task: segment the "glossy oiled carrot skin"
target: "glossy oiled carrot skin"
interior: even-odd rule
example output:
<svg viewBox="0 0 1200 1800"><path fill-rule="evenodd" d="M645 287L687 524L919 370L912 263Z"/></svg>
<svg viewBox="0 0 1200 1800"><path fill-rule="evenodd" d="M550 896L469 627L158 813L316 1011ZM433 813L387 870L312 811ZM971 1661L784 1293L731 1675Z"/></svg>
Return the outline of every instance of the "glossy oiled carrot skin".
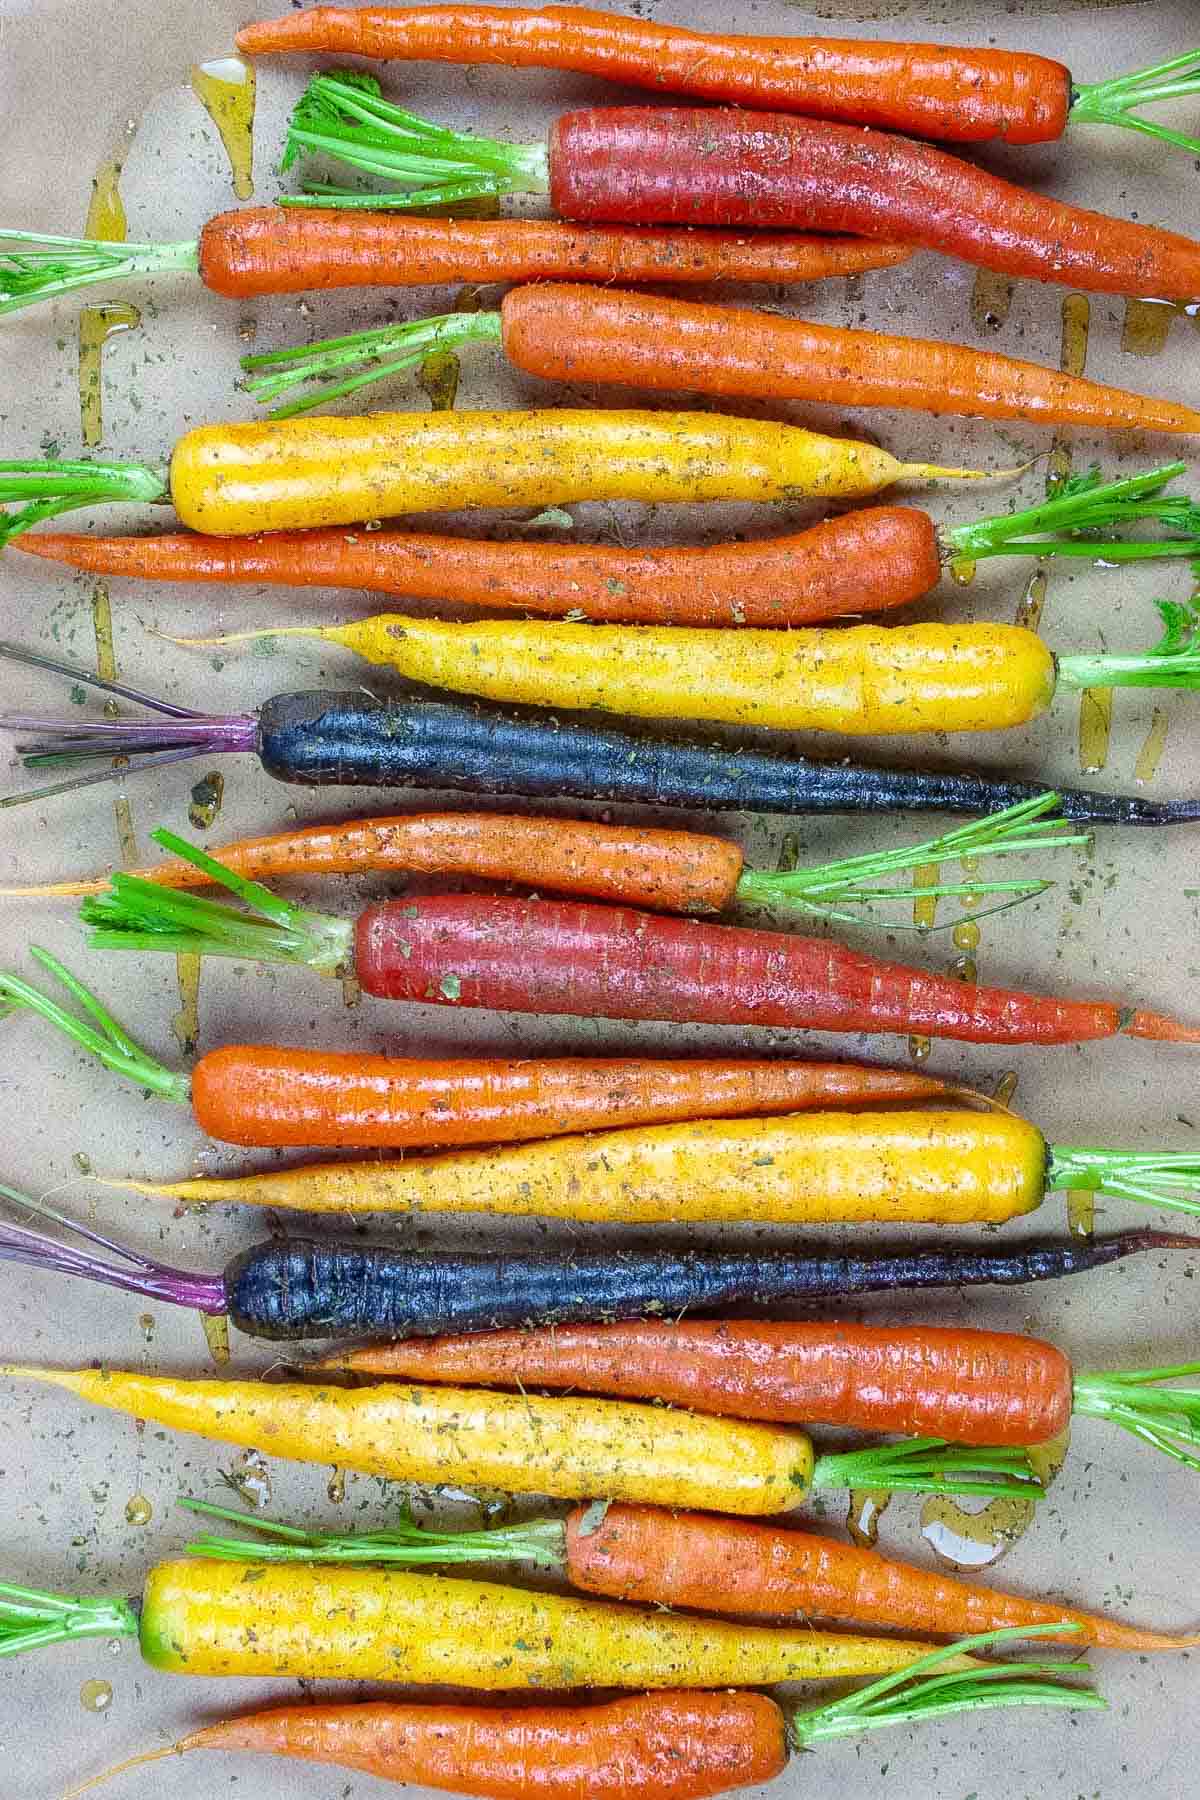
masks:
<svg viewBox="0 0 1200 1800"><path fill-rule="evenodd" d="M865 39L717 34L595 10L555 6L507 9L480 4L406 7L318 7L243 28L236 41L249 54L293 51L356 54L381 59L424 60L570 70L636 86L762 109L776 108L950 141L975 142L998 138L1011 144L1046 143L1063 135L1072 94L1070 73L1061 63L1026 52Z"/></svg>
<svg viewBox="0 0 1200 1800"><path fill-rule="evenodd" d="M814 1464L811 1442L798 1431L604 1399L515 1396L485 1390L389 1383L363 1388L240 1380L191 1380L112 1369L38 1369L8 1365L3 1372L69 1391L86 1401L215 1441L260 1449L293 1461L326 1463L393 1481L495 1487L505 1491L583 1500L598 1493L647 1503L762 1515L791 1510L811 1488Z"/></svg>
<svg viewBox="0 0 1200 1800"><path fill-rule="evenodd" d="M339 529L276 533L252 538L215 539L198 534L102 538L66 533L22 534L10 547L95 572L162 580L350 588L557 617L580 614L600 622L768 627L811 623L842 615L870 613L909 603L933 588L940 576L939 542L931 519L915 508L878 506L840 515L783 538L697 547L622 547L462 539L398 532L357 533Z"/></svg>
<svg viewBox="0 0 1200 1800"><path fill-rule="evenodd" d="M720 912L732 905L743 865L742 850L726 839L694 832L607 825L588 821L476 813L429 813L333 822L235 842L214 852L226 867L254 880L318 875L417 872L470 876L635 903L667 911ZM180 860L131 871L173 889L209 886L206 872ZM106 878L54 885L41 892L74 894L104 891Z"/></svg>
<svg viewBox="0 0 1200 1800"><path fill-rule="evenodd" d="M947 1094L946 1084L916 1073L839 1064L742 1060L563 1059L421 1060L236 1044L204 1055L195 1066L192 1079L193 1108L200 1127L220 1141L260 1147L361 1148L436 1148L551 1138L566 1132L691 1120L933 1098Z"/></svg>
<svg viewBox="0 0 1200 1800"><path fill-rule="evenodd" d="M525 411L443 411L229 423L194 428L178 439L170 463L170 491L180 518L191 529L222 535L358 523L408 512L559 504L594 499L684 502L866 497L914 472L872 444L830 439L792 425L717 414L555 408Z"/></svg>
<svg viewBox="0 0 1200 1800"><path fill-rule="evenodd" d="M727 281L789 283L844 276L901 263L913 254L906 246L803 235L585 227L555 221L512 219L497 221L407 218L358 212L348 215L324 209L262 207L232 210L209 218L199 238L200 277L211 290L230 298L371 286L417 286L557 279L581 281L703 283Z"/></svg>
<svg viewBox="0 0 1200 1800"><path fill-rule="evenodd" d="M183 1738L179 1749L258 1752L361 1771L390 1781L494 1800L622 1800L703 1800L726 1790L769 1782L784 1769L788 1755L785 1721L778 1707L766 1696L750 1692L696 1693L665 1691L583 1707L524 1706L517 1709L366 1702L274 1708L215 1723Z"/></svg>
<svg viewBox="0 0 1200 1800"><path fill-rule="evenodd" d="M474 1688L479 1690L763 1686L783 1681L879 1674L906 1667L931 1647L895 1638L842 1636L795 1627L761 1627L609 1605L599 1601L391 1568L270 1565L188 1559L157 1565L145 1583L141 1622L141 1653L152 1666L167 1673L378 1681Z"/></svg>
<svg viewBox="0 0 1200 1800"><path fill-rule="evenodd" d="M523 370L552 381L616 383L635 387L911 410L1048 424L1084 424L1104 429L1133 427L1170 433L1200 432L1200 413L1174 401L1148 398L986 350L819 324L759 311L550 283L511 290L501 304L503 346L510 360Z"/></svg>
<svg viewBox="0 0 1200 1800"><path fill-rule="evenodd" d="M843 1324L689 1320L681 1322L639 1321L466 1335L380 1348L379 1360L389 1373L420 1378L490 1381L502 1386L544 1386L630 1398L654 1398L709 1413L779 1423L813 1423L881 1433L940 1437L965 1444L1024 1446L1048 1441L1068 1427L1073 1405L1072 1367L1060 1350L1040 1340L1008 1333L929 1327L883 1327Z"/></svg>
<svg viewBox="0 0 1200 1800"><path fill-rule="evenodd" d="M975 1042L1065 1043L1107 1037L1121 1031L1125 1016L1114 1003L1055 999L969 983L857 953L826 939L683 920L578 902L463 896L434 896L368 908L356 923L355 967L364 989L378 997L514 1011L688 1022L783 1026L830 1031L917 1032Z"/></svg>
<svg viewBox="0 0 1200 1800"><path fill-rule="evenodd" d="M660 1605L728 1615L825 1620L955 1637L1014 1627L1069 1622L1080 1628L1069 1634L1075 1642L1126 1651L1175 1650L1196 1644L1198 1638L1150 1632L1075 1608L1011 1595L935 1571L889 1560L877 1551L804 1532L745 1521L616 1504L598 1522L579 1507L566 1520L567 1573L574 1586L594 1594L627 1602Z"/></svg>
<svg viewBox="0 0 1200 1800"><path fill-rule="evenodd" d="M558 118L550 136L551 197L555 211L571 219L840 231L907 242L1023 279L1049 280L1091 291L1186 301L1200 292L1200 244L1177 234L1066 205L1012 184L929 145L878 132L779 114L675 108L630 108L579 111Z"/></svg>
<svg viewBox="0 0 1200 1800"><path fill-rule="evenodd" d="M452 1151L425 1157L314 1165L224 1181L212 1178L169 1184L133 1184L140 1192L195 1201L236 1201L312 1212L465 1213L552 1218L610 1224L751 1223L801 1225L856 1222L999 1224L1036 1209L1045 1194L1047 1149L1040 1132L1014 1114L931 1108L870 1111L799 1112L780 1118L703 1119L552 1138L537 1143Z"/></svg>

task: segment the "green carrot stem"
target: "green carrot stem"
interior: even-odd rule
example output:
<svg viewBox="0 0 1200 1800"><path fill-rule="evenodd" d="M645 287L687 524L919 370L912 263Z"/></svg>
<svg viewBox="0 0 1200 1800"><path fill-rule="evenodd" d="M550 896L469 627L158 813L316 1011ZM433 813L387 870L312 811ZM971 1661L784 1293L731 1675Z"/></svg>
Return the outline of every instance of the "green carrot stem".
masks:
<svg viewBox="0 0 1200 1800"><path fill-rule="evenodd" d="M434 188L403 193L383 193L343 187L333 183L307 181L302 184L302 192L295 195L278 195L276 205L287 207L372 211L403 210L414 215L433 214L444 217L494 218L498 215L500 190L494 181L478 178L443 184Z"/></svg>
<svg viewBox="0 0 1200 1800"><path fill-rule="evenodd" d="M1161 491L1186 470L1186 463L1177 461L1139 475L1102 483L1098 466L1063 482L1052 496L1028 508L965 523L943 532L944 549L949 556L975 562L996 556L1083 557L1113 562L1200 556L1200 509L1188 495L1164 495ZM1141 520L1155 521L1182 533L1179 537L1136 539L1114 537L1112 533Z"/></svg>
<svg viewBox="0 0 1200 1800"><path fill-rule="evenodd" d="M1194 49L1159 64L1099 83L1075 85L1072 89L1069 123L1105 125L1129 129L1168 143L1193 155L1200 155L1200 138L1193 138L1141 117L1133 109L1137 107L1180 98L1193 98L1200 93L1200 50Z"/></svg>
<svg viewBox="0 0 1200 1800"><path fill-rule="evenodd" d="M347 965L353 952L353 923L296 906L235 872L170 831L160 828L151 834L154 841L236 895L247 910L168 889L155 882L116 871L107 892L84 900L79 918L90 927L89 945L102 949L157 950L305 964L321 973L332 974Z"/></svg>
<svg viewBox="0 0 1200 1800"><path fill-rule="evenodd" d="M1105 1419L1192 1470L1200 1470L1200 1389L1155 1386L1151 1385L1200 1375L1200 1362L1134 1371L1094 1371L1076 1375L1074 1387L1074 1411L1079 1414Z"/></svg>
<svg viewBox="0 0 1200 1800"><path fill-rule="evenodd" d="M551 1572L562 1573L566 1560L566 1531L563 1521L546 1519L476 1531L439 1531L418 1525L408 1507L402 1507L396 1527L365 1534L343 1534L314 1532L185 1497L179 1503L196 1514L231 1521L271 1540L265 1544L242 1537L205 1536L186 1545L187 1553L226 1560L313 1563L397 1563L405 1566L521 1561Z"/></svg>
<svg viewBox="0 0 1200 1800"><path fill-rule="evenodd" d="M390 206L436 204L439 198L459 198L513 192L546 192L549 184L546 144L515 145L449 130L383 100L379 85L372 76L345 71L313 77L291 116L281 169L286 170L303 151L324 154L360 171L419 191L406 197L390 196Z"/></svg>
<svg viewBox="0 0 1200 1800"><path fill-rule="evenodd" d="M447 314L280 351L273 351L241 358L242 369L255 377L243 383L244 389L264 404L314 381L326 383L311 393L301 393L285 405L273 407L268 416L277 420L299 415L319 405L350 394L418 364L433 351L449 349L473 340L501 341L501 320L499 312ZM333 382L325 378L349 367L360 371ZM272 371L259 377L255 371Z"/></svg>
<svg viewBox="0 0 1200 1800"><path fill-rule="evenodd" d="M931 1653L895 1673L876 1680L814 1710L790 1715L789 1730L795 1747L806 1750L816 1743L880 1727L922 1721L988 1707L1040 1705L1096 1710L1107 1703L1093 1688L1045 1678L1060 1673L1089 1673L1088 1665L1074 1662L1021 1662L941 1674L933 1673L954 1658L1012 1642L1080 1627L1052 1625L1005 1628L964 1638Z"/></svg>
<svg viewBox="0 0 1200 1800"><path fill-rule="evenodd" d="M90 1025L17 975L0 971L0 1014L24 1010L38 1014L112 1070L167 1099L186 1104L190 1097L190 1085L186 1077L168 1070L132 1039L94 996L54 957L42 948L32 945L29 953L77 999L96 1024Z"/></svg>
<svg viewBox="0 0 1200 1800"><path fill-rule="evenodd" d="M47 1645L93 1637L138 1636L139 1626L135 1612L128 1600L97 1596L59 1595L0 1583L0 1657L15 1656Z"/></svg>
<svg viewBox="0 0 1200 1800"><path fill-rule="evenodd" d="M118 243L0 228L0 249L9 243L29 247L9 254L0 254L0 317L84 288L166 272L199 273L199 246L197 240L168 243Z"/></svg>
<svg viewBox="0 0 1200 1800"><path fill-rule="evenodd" d="M1091 838L1062 817L1047 818L1059 805L1059 795L1047 792L918 844L788 871L746 871L738 882L735 897L742 905L791 908L828 918L855 922L859 915L845 909L923 897L1008 895L1003 905L965 912L964 918L981 917L1046 891L1053 884L1043 879L940 881L928 887L887 886L885 877L948 860L1041 851L1089 844ZM937 928L914 926L904 928L924 931Z"/></svg>
<svg viewBox="0 0 1200 1800"><path fill-rule="evenodd" d="M1200 1188L1200 1156L1192 1152L1129 1152L1100 1147L1054 1145L1050 1151L1046 1179L1046 1190L1085 1190L1200 1216L1200 1198L1182 1195L1175 1190Z"/></svg>
<svg viewBox="0 0 1200 1800"><path fill-rule="evenodd" d="M1156 601L1165 629L1159 643L1140 655L1084 654L1056 658L1058 685L1069 689L1107 687L1164 688L1200 691L1200 617L1192 606L1174 602Z"/></svg>
<svg viewBox="0 0 1200 1800"><path fill-rule="evenodd" d="M31 459L0 463L0 508L16 505L16 511L0 511L0 546L42 520L72 510L113 501L170 504L169 473L145 464Z"/></svg>
<svg viewBox="0 0 1200 1800"><path fill-rule="evenodd" d="M1023 1449L977 1448L951 1445L939 1438L920 1438L839 1454L819 1456L814 1463L812 1488L868 1488L967 1495L1042 1497L1043 1490Z"/></svg>

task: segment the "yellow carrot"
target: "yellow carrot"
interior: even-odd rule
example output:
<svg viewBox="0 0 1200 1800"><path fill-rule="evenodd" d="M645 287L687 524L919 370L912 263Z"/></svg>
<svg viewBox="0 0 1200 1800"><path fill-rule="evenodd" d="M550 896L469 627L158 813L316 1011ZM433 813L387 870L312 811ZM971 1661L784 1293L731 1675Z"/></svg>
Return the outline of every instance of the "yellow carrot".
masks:
<svg viewBox="0 0 1200 1800"><path fill-rule="evenodd" d="M745 1514L770 1514L796 1506L813 1485L814 1461L811 1443L802 1433L636 1404L592 1399L546 1398L397 1383L360 1389L238 1380L191 1380L104 1369L58 1371L11 1365L0 1372L65 1388L87 1401L218 1441L251 1447L287 1459L329 1464L390 1480L491 1487L577 1499L600 1496Z"/></svg>
<svg viewBox="0 0 1200 1800"><path fill-rule="evenodd" d="M1035 1209L1043 1197L1047 1176L1047 1145L1038 1129L1012 1114L924 1109L714 1120L582 1134L490 1150L468 1150L388 1161L322 1164L240 1178L118 1184L153 1196L200 1203L227 1201L312 1212L449 1212L536 1216L621 1224L730 1221L800 1225L833 1222L998 1223Z"/></svg>
<svg viewBox="0 0 1200 1800"><path fill-rule="evenodd" d="M495 700L569 709L599 709L648 718L684 718L753 727L879 735L920 731L971 731L1019 726L1041 713L1055 695L1055 659L1035 633L1012 625L928 623L906 627L775 630L606 625L540 620L497 620L460 623L384 614L340 626L285 627L182 642L227 644L265 636L311 637L338 643L373 663L389 666L413 681Z"/></svg>
<svg viewBox="0 0 1200 1800"><path fill-rule="evenodd" d="M425 510L544 505L608 498L653 502L776 501L801 497L852 498L870 495L899 481L939 477L979 479L979 472L903 463L872 444L831 439L793 426L716 414L551 409L527 411L400 413L211 425L191 431L178 441L171 460L169 487L179 517L192 529L224 535L353 522Z"/></svg>
<svg viewBox="0 0 1200 1800"><path fill-rule="evenodd" d="M146 1661L164 1672L452 1685L482 1690L523 1688L709 1688L885 1673L908 1665L932 1646L905 1640L744 1625L403 1570L258 1564L179 1559L154 1567L145 1584L139 1642Z"/></svg>

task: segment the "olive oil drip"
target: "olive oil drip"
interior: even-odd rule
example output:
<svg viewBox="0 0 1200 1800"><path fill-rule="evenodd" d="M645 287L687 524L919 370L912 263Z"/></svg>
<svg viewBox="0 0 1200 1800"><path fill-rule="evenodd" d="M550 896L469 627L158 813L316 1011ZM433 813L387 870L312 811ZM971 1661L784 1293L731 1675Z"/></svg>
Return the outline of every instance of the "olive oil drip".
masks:
<svg viewBox="0 0 1200 1800"><path fill-rule="evenodd" d="M1045 601L1047 581L1045 572L1039 568L1031 575L1017 607L1014 619L1015 625L1036 633L1040 628Z"/></svg>
<svg viewBox="0 0 1200 1800"><path fill-rule="evenodd" d="M980 269L975 279L970 302L970 317L977 332L999 331L1007 321L1015 289L1015 282L1010 278L989 270Z"/></svg>
<svg viewBox="0 0 1200 1800"><path fill-rule="evenodd" d="M913 902L913 925L919 929L926 931L933 929L936 919L938 900L936 896L918 896ZM926 888L936 886L940 879L940 866L936 864L920 864L913 870L913 887ZM918 1063L928 1060L931 1053L931 1039L925 1034L911 1034L907 1042L910 1059Z"/></svg>
<svg viewBox="0 0 1200 1800"><path fill-rule="evenodd" d="M79 317L79 389L82 439L86 448L95 448L102 440L102 349L111 337L137 327L142 319L139 309L125 302L82 308ZM103 164L94 177L84 230L85 237L118 243L127 239L127 218L118 187L122 165L117 154Z"/></svg>
<svg viewBox="0 0 1200 1800"><path fill-rule="evenodd" d="M848 1534L853 1542L860 1547L873 1548L877 1543L880 1519L893 1499L892 1489L853 1489L849 1491L846 1525Z"/></svg>
<svg viewBox="0 0 1200 1800"><path fill-rule="evenodd" d="M1038 1502L1018 1496L996 1496L978 1511L969 1511L952 1495L932 1495L925 1501L921 1513L921 1532L936 1556L952 1568L965 1571L981 1569L1001 1559L1023 1535L1035 1518ZM1063 1466L1069 1443L1069 1430L1046 1443L1028 1448L1029 1462L1043 1487L1048 1487Z"/></svg>
<svg viewBox="0 0 1200 1800"><path fill-rule="evenodd" d="M239 200L247 200L253 195L253 127L256 93L255 75L252 66L235 55L192 67L190 78L191 87L216 126L230 163L233 191Z"/></svg>
<svg viewBox="0 0 1200 1800"><path fill-rule="evenodd" d="M1122 352L1145 358L1154 358L1166 349L1172 322L1178 317L1189 317L1194 327L1200 327L1200 310L1195 302L1171 302L1131 298L1126 304L1121 341Z"/></svg>
<svg viewBox="0 0 1200 1800"><path fill-rule="evenodd" d="M1164 751L1169 727L1169 715L1163 707L1154 706L1150 728L1135 763L1135 781L1140 785L1146 785L1154 780Z"/></svg>

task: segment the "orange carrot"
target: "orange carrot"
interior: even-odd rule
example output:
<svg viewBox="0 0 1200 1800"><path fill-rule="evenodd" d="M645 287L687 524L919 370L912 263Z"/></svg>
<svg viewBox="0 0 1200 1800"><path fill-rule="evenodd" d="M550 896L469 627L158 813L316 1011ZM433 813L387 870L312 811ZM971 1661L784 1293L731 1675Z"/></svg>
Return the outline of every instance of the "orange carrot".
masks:
<svg viewBox="0 0 1200 1800"><path fill-rule="evenodd" d="M691 1512L614 1503L599 1522L583 1507L576 1508L565 1522L566 1570L573 1585L587 1592L636 1603L661 1605L735 1616L805 1618L882 1626L912 1633L957 1636L1001 1628L1071 1622L1077 1642L1109 1649L1140 1652L1175 1650L1200 1644L1200 1636L1155 1633L1075 1608L1002 1593L988 1587L888 1559L877 1551L797 1530Z"/></svg>
<svg viewBox="0 0 1200 1800"><path fill-rule="evenodd" d="M349 588L557 617L581 615L596 621L704 625L788 626L904 605L926 593L940 578L939 542L931 519L913 507L881 506L854 511L781 538L701 547L624 547L462 539L397 531L311 530L232 539L180 533L149 537L91 537L83 534L45 533L14 538L13 547L87 571L160 580Z"/></svg>
<svg viewBox="0 0 1200 1800"><path fill-rule="evenodd" d="M251 1751L364 1772L389 1781L495 1800L696 1800L772 1780L787 1765L788 1740L785 1716L770 1698L752 1693L665 1692L615 1700L598 1706L495 1708L377 1702L283 1707L223 1720L191 1733L172 1746L139 1755L72 1790L72 1800L124 1770L194 1750Z"/></svg>
<svg viewBox="0 0 1200 1800"><path fill-rule="evenodd" d="M435 286L459 282L499 282L558 279L628 282L710 283L728 281L790 283L845 276L904 263L913 253L907 246L842 237L665 229L583 227L554 221L507 218L501 220L409 219L359 212L348 215L307 208L260 207L231 210L211 217L200 235L198 257L200 277L211 290L230 298L378 285Z"/></svg>
<svg viewBox="0 0 1200 1800"><path fill-rule="evenodd" d="M626 385L641 389L697 391L727 396L801 400L838 405L897 408L1036 423L1194 433L1200 430L1200 412L1174 401L1147 398L994 352L941 342L824 325L747 309L557 283L518 288L505 295L501 308L503 348L514 366L548 380Z"/></svg>
<svg viewBox="0 0 1200 1800"><path fill-rule="evenodd" d="M721 912L734 902L743 868L742 851L726 839L688 831L615 826L586 821L469 813L433 813L332 822L234 842L217 853L227 867L250 879L401 871L471 876L643 904L666 912ZM129 872L173 889L203 887L211 880L206 871L181 859ZM61 896L104 892L107 876L31 887L0 889L0 894Z"/></svg>
<svg viewBox="0 0 1200 1800"><path fill-rule="evenodd" d="M382 1344L324 1359L321 1366L424 1380L559 1387L620 1397L649 1397L715 1414L783 1423L828 1424L881 1433L942 1437L963 1444L1005 1446L1046 1442L1067 1428L1075 1401L1071 1363L1056 1347L1035 1338L981 1330L789 1322L643 1321L497 1332Z"/></svg>

